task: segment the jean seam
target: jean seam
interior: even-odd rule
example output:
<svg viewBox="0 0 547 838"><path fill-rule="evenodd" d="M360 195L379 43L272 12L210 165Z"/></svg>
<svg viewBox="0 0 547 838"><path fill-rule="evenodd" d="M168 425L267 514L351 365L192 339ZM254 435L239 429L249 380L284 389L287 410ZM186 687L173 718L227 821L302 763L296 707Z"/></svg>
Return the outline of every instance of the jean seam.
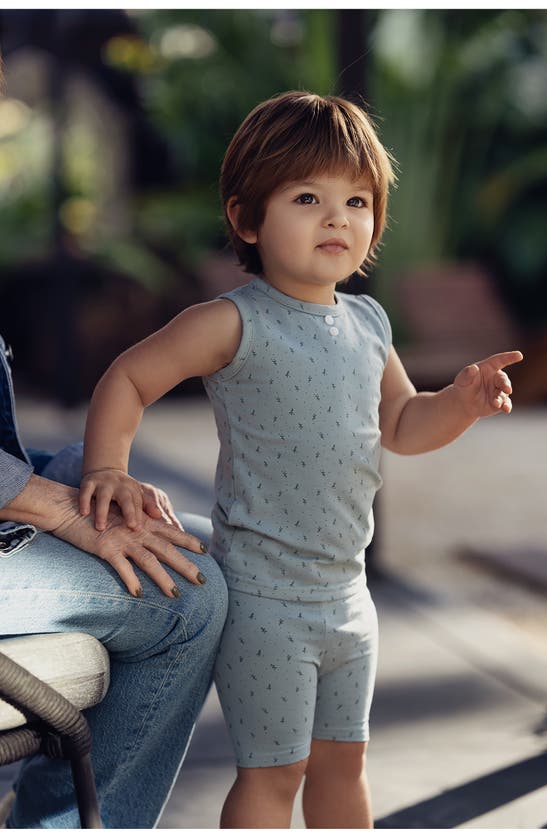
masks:
<svg viewBox="0 0 547 838"><path fill-rule="evenodd" d="M150 721L151 715L156 712L159 705L162 692L167 685L174 667L178 665L180 659L183 655L186 648L182 645L167 668L155 694L153 698L150 702L138 729L135 734L131 745L126 747L125 752L125 757L118 762L118 771L120 772L127 768L133 759L138 751L143 732ZM109 798L108 792L103 793L101 802L105 807Z"/></svg>
<svg viewBox="0 0 547 838"><path fill-rule="evenodd" d="M173 613L170 608L159 603L155 603L147 602L139 598L134 598L129 596L102 593L98 591L77 590L73 589L67 590L63 589L37 588L13 588L3 591L4 594L23 593L27 592L32 595L41 593L61 595L81 598L82 597L97 599L117 601L128 605L160 611L163 611L170 615L181 619L185 626L187 626L187 618L181 613Z"/></svg>

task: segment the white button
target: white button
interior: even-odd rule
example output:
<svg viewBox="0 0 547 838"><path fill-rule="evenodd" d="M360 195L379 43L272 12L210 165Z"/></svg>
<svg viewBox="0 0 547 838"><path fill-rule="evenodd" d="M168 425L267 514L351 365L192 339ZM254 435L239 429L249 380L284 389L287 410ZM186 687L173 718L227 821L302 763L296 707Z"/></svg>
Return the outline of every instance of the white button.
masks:
<svg viewBox="0 0 547 838"><path fill-rule="evenodd" d="M334 317L331 315L326 315L325 318L324 318L327 325L332 326L334 323Z"/></svg>
<svg viewBox="0 0 547 838"><path fill-rule="evenodd" d="M329 330L330 335L335 336L337 336L339 333L338 327L332 326Z"/></svg>

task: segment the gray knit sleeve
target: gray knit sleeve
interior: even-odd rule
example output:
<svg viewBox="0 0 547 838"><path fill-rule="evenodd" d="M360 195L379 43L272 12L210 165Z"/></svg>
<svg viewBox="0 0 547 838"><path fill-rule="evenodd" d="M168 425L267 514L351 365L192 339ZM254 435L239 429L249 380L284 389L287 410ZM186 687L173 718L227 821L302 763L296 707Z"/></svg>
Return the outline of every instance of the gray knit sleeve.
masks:
<svg viewBox="0 0 547 838"><path fill-rule="evenodd" d="M0 449L0 509L7 505L20 494L28 482L34 470L32 466Z"/></svg>

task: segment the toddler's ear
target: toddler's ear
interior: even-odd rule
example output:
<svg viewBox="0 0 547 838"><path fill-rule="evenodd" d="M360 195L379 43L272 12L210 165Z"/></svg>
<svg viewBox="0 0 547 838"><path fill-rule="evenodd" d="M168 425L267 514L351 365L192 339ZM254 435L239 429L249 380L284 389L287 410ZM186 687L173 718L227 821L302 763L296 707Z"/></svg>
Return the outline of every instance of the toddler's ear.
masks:
<svg viewBox="0 0 547 838"><path fill-rule="evenodd" d="M226 206L226 213L233 228L239 237L248 244L256 244L257 240L257 234L252 231L243 230L239 228L239 218L241 206L236 196L233 196L228 199Z"/></svg>

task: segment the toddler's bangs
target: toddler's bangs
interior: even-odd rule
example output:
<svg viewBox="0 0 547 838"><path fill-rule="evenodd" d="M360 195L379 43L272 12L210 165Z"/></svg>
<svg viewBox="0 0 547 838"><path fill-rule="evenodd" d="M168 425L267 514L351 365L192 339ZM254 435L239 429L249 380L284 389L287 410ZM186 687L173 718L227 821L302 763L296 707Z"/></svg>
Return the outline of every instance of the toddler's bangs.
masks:
<svg viewBox="0 0 547 838"><path fill-rule="evenodd" d="M312 112L308 109L307 118L293 121L274 141L274 148L264 149L260 162L263 166L269 164L275 168L277 177L285 182L305 179L313 175L328 172L347 175L353 180L358 180L364 176L370 178L374 191L383 191L389 178L388 172L383 171L381 152L375 148L374 135L356 107L355 113L345 113L339 105L319 102Z"/></svg>

